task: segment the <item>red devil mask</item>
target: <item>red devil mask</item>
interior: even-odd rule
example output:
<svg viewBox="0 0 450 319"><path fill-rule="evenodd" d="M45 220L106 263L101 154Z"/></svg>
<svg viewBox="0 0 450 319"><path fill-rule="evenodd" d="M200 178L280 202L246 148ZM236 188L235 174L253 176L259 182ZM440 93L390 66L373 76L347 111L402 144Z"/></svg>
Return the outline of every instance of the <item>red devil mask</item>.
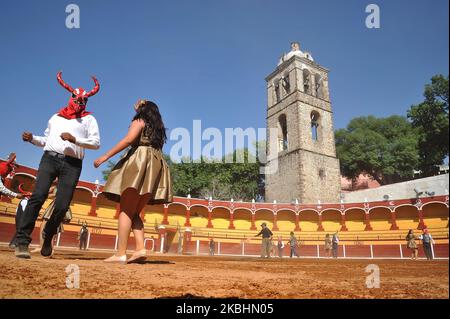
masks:
<svg viewBox="0 0 450 319"><path fill-rule="evenodd" d="M15 162L16 157L15 153L11 153L8 160L5 162L0 163L0 177L3 179L7 177L10 173L14 171L15 167L16 167Z"/></svg>
<svg viewBox="0 0 450 319"><path fill-rule="evenodd" d="M100 86L98 81L93 75L92 78L95 84L94 88L88 92L82 88L78 88L74 89L71 86L64 82L61 76L62 72L57 73L57 79L61 86L62 86L72 94L72 95L67 106L66 106L59 111L59 115L65 118L70 119L81 118L92 113L86 111L86 105L89 97L95 95L99 90Z"/></svg>

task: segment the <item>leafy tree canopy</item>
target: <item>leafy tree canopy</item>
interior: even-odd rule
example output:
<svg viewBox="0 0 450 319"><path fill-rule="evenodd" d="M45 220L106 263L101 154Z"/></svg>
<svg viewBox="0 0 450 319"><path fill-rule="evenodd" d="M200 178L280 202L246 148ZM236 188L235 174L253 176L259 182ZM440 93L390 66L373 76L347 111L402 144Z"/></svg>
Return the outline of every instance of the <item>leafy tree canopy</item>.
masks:
<svg viewBox="0 0 450 319"><path fill-rule="evenodd" d="M432 76L431 83L425 86L424 97L424 101L417 105L412 105L407 114L414 128L416 128L418 138L419 160L418 168L424 177L435 175L438 171L438 165L441 165L449 153L449 78L442 75Z"/></svg>
<svg viewBox="0 0 450 319"><path fill-rule="evenodd" d="M336 130L336 147L337 155L340 160L341 168L341 174L350 179L355 179L361 174L368 174L382 185L398 182L413 178L413 173L418 163L418 154L416 134L414 129L405 117L395 115L385 118L377 118L372 116L353 118L345 129Z"/></svg>

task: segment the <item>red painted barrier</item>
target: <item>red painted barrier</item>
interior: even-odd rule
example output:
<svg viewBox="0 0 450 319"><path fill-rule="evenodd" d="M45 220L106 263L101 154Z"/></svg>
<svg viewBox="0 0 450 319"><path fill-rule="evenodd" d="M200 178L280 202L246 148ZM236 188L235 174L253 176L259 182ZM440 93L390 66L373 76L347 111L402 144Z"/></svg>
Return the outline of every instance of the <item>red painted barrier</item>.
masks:
<svg viewBox="0 0 450 319"><path fill-rule="evenodd" d="M14 224L2 223L0 223L0 242L4 242L9 243L14 235L16 230ZM40 232L39 228L35 228L33 232L32 233L32 244L39 244L39 232Z"/></svg>
<svg viewBox="0 0 450 319"><path fill-rule="evenodd" d="M400 250L399 245L373 245L373 251L374 257L379 258L400 258Z"/></svg>
<svg viewBox="0 0 450 319"><path fill-rule="evenodd" d="M243 254L242 253L242 245L239 243L221 243L220 248L220 254L239 255Z"/></svg>
<svg viewBox="0 0 450 319"><path fill-rule="evenodd" d="M346 257L350 257L354 258L359 257L371 257L371 255L370 246L364 245L346 245L345 248Z"/></svg>
<svg viewBox="0 0 450 319"><path fill-rule="evenodd" d="M116 237L112 235L108 235L94 234L91 233L89 244L89 248L106 249L114 249Z"/></svg>
<svg viewBox="0 0 450 319"><path fill-rule="evenodd" d="M315 245L300 245L297 250L298 253L300 257L317 257L317 246Z"/></svg>
<svg viewBox="0 0 450 319"><path fill-rule="evenodd" d="M439 245L434 245L433 250L434 248L434 254L435 258L449 258L449 245L447 244L437 244Z"/></svg>
<svg viewBox="0 0 450 319"><path fill-rule="evenodd" d="M245 244L245 254L248 255L253 255L260 256L261 254L261 245L259 244Z"/></svg>
<svg viewBox="0 0 450 319"><path fill-rule="evenodd" d="M97 249L114 249L116 237L113 235L107 235L95 233L91 233L89 248ZM372 248L374 258L401 258L400 245L378 245L374 244ZM370 245L345 245L346 258L371 258ZM70 231L64 231L60 236L59 246L68 247L78 247L79 243L78 238L78 232ZM242 255L242 243L220 243L220 255ZM7 223L0 223L0 242L9 243L15 231L15 225ZM296 249L301 257L317 257L317 245L301 245ZM449 258L449 244L436 244L434 247L434 253L436 258ZM261 251L261 245L256 243L245 244L245 256L259 256ZM209 240L200 240L199 247L199 254L209 254ZM185 253L193 255L197 254L197 241L195 240L189 243ZM39 227L32 232L32 244L37 244L39 241ZM401 247L404 259L410 258L411 253L404 243ZM176 254L178 251L178 241L173 241L168 252ZM319 251L320 257L326 257L326 253L323 245L319 245ZM338 258L344 258L343 245L339 245L338 252ZM290 253L290 248L287 244L283 250L283 256L287 257ZM134 249L135 241L133 237L130 237L128 249ZM422 245L418 245L419 249L419 257L425 257ZM155 251L159 252L159 241L155 237ZM216 240L216 247L215 251L217 256L219 250L219 242ZM275 256L278 256L278 252L275 248Z"/></svg>

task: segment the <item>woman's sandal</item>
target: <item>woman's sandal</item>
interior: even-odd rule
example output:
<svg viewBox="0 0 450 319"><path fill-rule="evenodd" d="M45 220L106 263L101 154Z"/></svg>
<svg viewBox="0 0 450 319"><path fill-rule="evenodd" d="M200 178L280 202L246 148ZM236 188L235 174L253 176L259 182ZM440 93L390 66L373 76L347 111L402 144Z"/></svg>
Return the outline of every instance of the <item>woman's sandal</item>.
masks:
<svg viewBox="0 0 450 319"><path fill-rule="evenodd" d="M147 254L146 249L141 249L143 250L137 251L128 259L127 263L143 263L146 259L147 258Z"/></svg>
<svg viewBox="0 0 450 319"><path fill-rule="evenodd" d="M127 255L119 256L114 255L104 260L104 262L109 263L126 264L127 262Z"/></svg>

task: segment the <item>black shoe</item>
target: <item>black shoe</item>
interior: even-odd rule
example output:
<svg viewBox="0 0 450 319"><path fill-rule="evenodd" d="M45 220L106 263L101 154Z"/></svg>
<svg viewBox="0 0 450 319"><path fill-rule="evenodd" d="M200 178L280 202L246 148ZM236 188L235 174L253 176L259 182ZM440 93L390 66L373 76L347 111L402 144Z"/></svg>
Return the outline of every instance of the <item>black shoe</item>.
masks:
<svg viewBox="0 0 450 319"><path fill-rule="evenodd" d="M31 257L29 251L28 246L24 245L17 245L15 249L15 256L18 258L26 259L30 259Z"/></svg>
<svg viewBox="0 0 450 319"><path fill-rule="evenodd" d="M53 236L47 236L44 232L43 235L43 242L41 250L41 255L45 257L49 257L52 256L53 252Z"/></svg>

